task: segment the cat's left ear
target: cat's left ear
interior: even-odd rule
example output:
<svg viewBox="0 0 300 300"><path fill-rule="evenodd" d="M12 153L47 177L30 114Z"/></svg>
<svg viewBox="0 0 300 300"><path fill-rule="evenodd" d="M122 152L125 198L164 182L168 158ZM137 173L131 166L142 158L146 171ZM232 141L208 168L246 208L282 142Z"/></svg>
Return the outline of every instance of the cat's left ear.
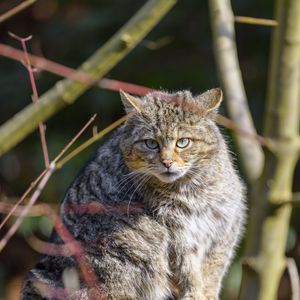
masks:
<svg viewBox="0 0 300 300"><path fill-rule="evenodd" d="M221 89L222 88L213 88L215 89L211 89L203 93L196 97L196 98L205 110L207 114L213 113L217 113L218 111L218 109L223 99L223 93Z"/></svg>
<svg viewBox="0 0 300 300"><path fill-rule="evenodd" d="M132 112L141 112L141 99L140 99L137 97L135 97L121 90L120 89L120 94L121 98L124 108L127 113Z"/></svg>

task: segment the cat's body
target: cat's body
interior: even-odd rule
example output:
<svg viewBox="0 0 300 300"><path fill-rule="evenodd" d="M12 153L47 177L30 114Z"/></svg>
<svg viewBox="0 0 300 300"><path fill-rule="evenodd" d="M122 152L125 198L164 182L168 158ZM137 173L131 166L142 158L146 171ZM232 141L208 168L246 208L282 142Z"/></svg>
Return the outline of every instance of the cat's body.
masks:
<svg viewBox="0 0 300 300"><path fill-rule="evenodd" d="M130 300L205 299L216 300L220 291L222 278L230 262L244 222L245 209L244 204L243 187L233 167L224 141L209 114L219 105L221 95L219 90L211 90L194 100L188 92L175 94L153 93L145 97L143 102L128 95L123 95L123 101L128 110L137 109L136 114L129 119L96 154L69 189L62 204L61 215L65 224L76 240L80 242L104 292L107 299ZM39 288L37 282L53 287L63 287L62 273L65 269L74 268L80 273L78 265L73 257L61 257L45 256L30 274L23 288L23 299L41 299L40 292L49 300L51 292ZM69 299L93 299L86 284L81 278L80 290L69 292ZM90 207L91 202L101 204L106 210L95 213ZM60 244L60 239L55 234L54 241ZM76 211L76 207L80 207L80 211Z"/></svg>

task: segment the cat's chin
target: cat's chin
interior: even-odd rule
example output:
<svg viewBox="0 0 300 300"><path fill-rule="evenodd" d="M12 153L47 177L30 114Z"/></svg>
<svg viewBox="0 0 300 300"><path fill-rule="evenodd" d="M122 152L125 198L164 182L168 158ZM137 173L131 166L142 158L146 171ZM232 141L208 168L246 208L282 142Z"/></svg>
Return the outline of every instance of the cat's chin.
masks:
<svg viewBox="0 0 300 300"><path fill-rule="evenodd" d="M182 177L182 175L176 172L168 173L170 172L163 172L165 173L156 174L156 176L158 179L164 183L172 183L176 181L177 180Z"/></svg>

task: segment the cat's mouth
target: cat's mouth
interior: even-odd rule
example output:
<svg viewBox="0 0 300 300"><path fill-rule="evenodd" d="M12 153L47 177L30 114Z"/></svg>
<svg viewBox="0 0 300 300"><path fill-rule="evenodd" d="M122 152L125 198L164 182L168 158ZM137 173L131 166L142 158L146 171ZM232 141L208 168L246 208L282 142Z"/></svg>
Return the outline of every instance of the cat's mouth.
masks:
<svg viewBox="0 0 300 300"><path fill-rule="evenodd" d="M164 172L163 172L159 174L159 178L161 181L169 183L172 182L176 180L180 177L181 177L179 172L175 172L168 171Z"/></svg>

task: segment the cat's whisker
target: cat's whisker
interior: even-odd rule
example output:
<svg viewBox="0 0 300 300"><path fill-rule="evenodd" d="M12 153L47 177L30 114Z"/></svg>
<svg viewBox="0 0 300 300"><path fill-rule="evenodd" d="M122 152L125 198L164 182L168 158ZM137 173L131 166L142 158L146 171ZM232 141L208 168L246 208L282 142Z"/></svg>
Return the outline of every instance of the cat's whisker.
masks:
<svg viewBox="0 0 300 300"><path fill-rule="evenodd" d="M120 192L122 191L125 186L126 188L127 183L131 182L133 180L138 176L140 175L135 172L131 172L130 174L126 174L117 184L118 185L114 186L114 190Z"/></svg>
<svg viewBox="0 0 300 300"><path fill-rule="evenodd" d="M130 206L133 196L139 192L139 190L141 190L144 184L148 181L149 177L149 175L148 174L144 174L144 175L140 181L136 188L133 192L128 202L127 207L127 215L129 215L129 210Z"/></svg>
<svg viewBox="0 0 300 300"><path fill-rule="evenodd" d="M135 182L134 183L138 184L144 177L147 174L138 172L137 172L136 176L137 175L134 179L135 179ZM124 198L128 193L134 186L134 184L133 184L130 186L129 187L124 194L121 200L125 199ZM135 190L130 193L133 195Z"/></svg>
<svg viewBox="0 0 300 300"><path fill-rule="evenodd" d="M137 177L144 173L141 172L141 171L146 168L142 168L137 170L132 171L127 174L125 174L121 180L114 186L114 188L117 192L117 189L119 192L123 190L124 187L126 187L126 184L133 180Z"/></svg>

